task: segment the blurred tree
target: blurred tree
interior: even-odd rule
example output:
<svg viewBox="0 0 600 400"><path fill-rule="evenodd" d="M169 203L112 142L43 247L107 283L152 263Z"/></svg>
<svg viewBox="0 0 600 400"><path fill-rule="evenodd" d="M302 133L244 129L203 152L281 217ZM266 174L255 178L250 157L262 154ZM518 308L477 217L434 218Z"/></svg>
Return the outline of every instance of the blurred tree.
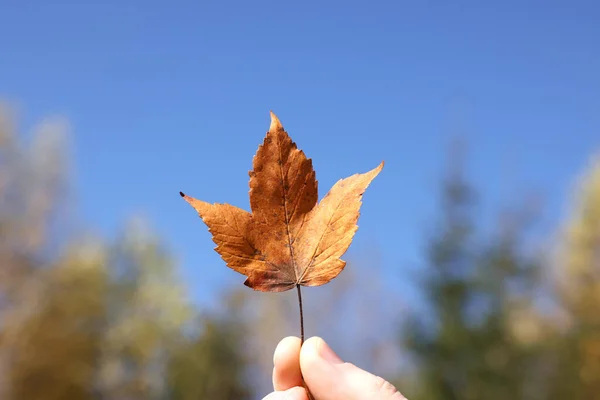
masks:
<svg viewBox="0 0 600 400"><path fill-rule="evenodd" d="M436 233L432 238L427 250L430 269L423 276L422 290L431 310L425 314L427 318L415 315L409 316L404 333L405 347L415 357L418 373L418 387L414 388L415 394L406 393L410 398L421 399L453 399L464 398L461 392L468 379L467 370L472 362L475 351L472 346L472 340L465 311L472 295L471 290L473 283L473 237L472 208L474 195L472 190L462 178L460 170L453 169L443 183L442 194L442 219L436 226ZM414 386L407 382L406 386Z"/></svg>
<svg viewBox="0 0 600 400"><path fill-rule="evenodd" d="M175 275L173 261L162 247L159 238L150 233L140 220L134 220L125 230L110 250L108 265L111 282L107 304L106 334L102 349L100 379L100 391L112 399L148 399L161 398L165 390L163 377L165 373L164 362L177 343L182 329L190 314L190 308L185 298L184 292Z"/></svg>
<svg viewBox="0 0 600 400"><path fill-rule="evenodd" d="M532 382L539 382L537 377L542 349L536 344L540 337L538 318L532 300L537 284L536 265L522 250L524 226L519 223L509 224L500 229L500 234L487 241L475 228L475 192L463 177L462 157L461 153L453 153L448 173L443 182L441 209L443 214L427 249L429 267L424 274L421 286L427 303L427 310L407 319L404 331L404 344L416 363L417 385L406 384L408 398L425 400L537 398L539 387L532 388ZM518 325L524 317L532 326ZM526 221L519 215L514 221Z"/></svg>
<svg viewBox="0 0 600 400"><path fill-rule="evenodd" d="M0 107L0 398L11 400L72 400L105 398L117 400L166 399L172 390L174 398L218 398L212 393L225 393L228 398L245 398L242 376L245 368L238 338L243 328L228 319L210 318L194 321L190 319L194 312L175 273L175 262L165 250L161 240L143 225L135 221L124 229L112 245L97 239L72 241L62 212L67 206L67 185L64 122L47 121L36 128L28 146L23 144L26 138L18 132L7 109ZM174 366L180 375L186 377L185 384L168 381ZM193 354L203 367L186 362L184 355ZM199 338L190 340L187 330L203 331ZM197 379L198 387L191 381L191 376Z"/></svg>
<svg viewBox="0 0 600 400"><path fill-rule="evenodd" d="M10 356L5 378L10 385L10 396L5 397L15 400L29 400L92 399L100 349L103 338L103 328L105 316L106 274L102 251L94 252L84 251L81 247L76 251L71 251L53 267L39 273L35 282L31 282L25 289L29 293L26 301L4 327L4 345L9 351Z"/></svg>
<svg viewBox="0 0 600 400"><path fill-rule="evenodd" d="M0 397L8 399L10 389L14 387L18 396L24 396L17 391L24 389L33 376L26 370L31 367L33 373L39 374L41 370L47 370L47 360L33 361L31 351L37 344L22 341L27 337L32 340L38 333L31 330L36 327L27 319L32 315L44 314L38 306L44 303L40 296L46 289L45 283L60 279L45 273L44 267L50 267L52 263L48 261L48 249L52 238L58 237L53 230L54 217L60 214L65 199L67 177L64 152L66 125L60 119L48 119L34 127L29 145L19 133L11 111L8 107L0 104L0 328ZM49 391L60 392L70 380L65 378ZM72 348L66 350L71 360L78 350ZM63 332L55 332L58 336L65 335L72 327L65 327ZM70 310L77 318L81 317L80 310ZM46 304L47 310L57 304Z"/></svg>
<svg viewBox="0 0 600 400"><path fill-rule="evenodd" d="M600 399L600 158L596 157L581 182L563 240L562 256L560 260L559 293L561 304L568 316L568 322L557 344L557 348L559 356L557 360L558 372L552 381L555 387L553 399Z"/></svg>
<svg viewBox="0 0 600 400"><path fill-rule="evenodd" d="M201 399L224 400L241 400L254 398L250 385L246 380L246 369L249 365L249 359L244 354L245 335L249 332L244 325L243 311L243 303L245 296L240 292L247 289L243 288L233 292L226 303L228 310L217 315L209 315L199 318L198 325L201 329L200 333L187 338L181 342L170 358L168 366L168 383L170 399L175 400L196 400Z"/></svg>
<svg viewBox="0 0 600 400"><path fill-rule="evenodd" d="M64 151L66 126L63 121L56 119L47 119L34 128L29 146L23 144L9 108L0 104L0 313L14 306L19 302L20 288L33 274L43 258L49 239L53 236L50 231L53 219L60 211L65 199L67 177L66 172Z"/></svg>

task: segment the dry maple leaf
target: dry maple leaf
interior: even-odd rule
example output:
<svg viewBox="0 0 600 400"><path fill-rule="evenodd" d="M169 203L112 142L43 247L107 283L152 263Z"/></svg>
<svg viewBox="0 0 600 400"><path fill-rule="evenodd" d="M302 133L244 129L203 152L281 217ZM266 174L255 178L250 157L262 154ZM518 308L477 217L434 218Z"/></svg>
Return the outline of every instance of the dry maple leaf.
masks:
<svg viewBox="0 0 600 400"><path fill-rule="evenodd" d="M317 182L311 162L286 133L277 117L271 111L271 125L253 160L253 169L249 174L251 213L228 204L212 204L195 199L180 192L181 196L196 210L211 232L213 240L217 245L215 249L230 268L247 276L245 284L255 290L282 292L297 287L300 311L301 344L305 341L300 286L316 286L325 284L337 276L344 268L346 263L340 257L346 252L358 227L357 223L363 193L383 167L383 162L376 168L364 174L357 174L338 181L318 204ZM308 398L314 400L310 392L306 387Z"/></svg>
<svg viewBox="0 0 600 400"><path fill-rule="evenodd" d="M245 284L255 290L281 292L300 286L316 286L325 284L337 276L347 264L340 258L347 250L358 227L357 223L362 196L367 187L383 168L384 162L369 172L354 175L338 181L318 204L317 183L312 163L290 138L275 115L271 111L271 125L253 160L253 169L250 173L249 194L252 213L228 204L211 204L180 193L183 198L194 208L207 226L216 245L215 249L230 268L247 276Z"/></svg>

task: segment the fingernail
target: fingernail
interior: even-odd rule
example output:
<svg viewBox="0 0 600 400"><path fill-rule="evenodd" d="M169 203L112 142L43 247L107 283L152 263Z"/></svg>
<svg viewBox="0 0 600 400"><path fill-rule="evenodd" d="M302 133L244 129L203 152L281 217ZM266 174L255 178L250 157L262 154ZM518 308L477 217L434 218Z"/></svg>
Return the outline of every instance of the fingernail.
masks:
<svg viewBox="0 0 600 400"><path fill-rule="evenodd" d="M319 348L319 354L323 359L332 364L340 364L344 363L334 351L329 347L325 341L321 341Z"/></svg>

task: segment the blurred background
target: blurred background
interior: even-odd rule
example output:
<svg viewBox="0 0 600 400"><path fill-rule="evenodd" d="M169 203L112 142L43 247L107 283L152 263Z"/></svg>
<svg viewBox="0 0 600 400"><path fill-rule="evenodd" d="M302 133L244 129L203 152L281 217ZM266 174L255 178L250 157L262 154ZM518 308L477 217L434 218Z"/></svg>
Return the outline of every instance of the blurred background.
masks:
<svg viewBox="0 0 600 400"><path fill-rule="evenodd" d="M322 197L338 179L373 168L383 159L387 165L366 192L357 234L345 257L349 266L330 284L304 290L306 336L322 335L343 358L391 381L411 400L495 399L600 399L600 9L597 1L411 2L311 1L288 3L270 1L104 1L100 2L0 0L0 398L17 400L142 399L260 399L271 390L272 353L281 338L300 334L295 292L256 293L241 284L245 278L224 266L203 223L178 194L180 190L208 202L226 202L248 210L248 173L255 152L269 126L269 109L274 111L297 144L313 160Z"/></svg>

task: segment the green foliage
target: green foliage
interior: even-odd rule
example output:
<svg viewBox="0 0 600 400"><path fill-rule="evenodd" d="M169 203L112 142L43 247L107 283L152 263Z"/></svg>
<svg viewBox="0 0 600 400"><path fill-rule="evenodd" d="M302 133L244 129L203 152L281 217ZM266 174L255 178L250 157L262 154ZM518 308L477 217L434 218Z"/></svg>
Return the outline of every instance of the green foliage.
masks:
<svg viewBox="0 0 600 400"><path fill-rule="evenodd" d="M541 321L536 321L537 315L533 304L535 289L539 286L535 260L522 252L524 227L518 223L522 218L510 219L491 239L487 239L475 228L475 192L462 177L460 169L451 168L452 172L444 182L441 203L442 217L427 249L429 266L420 285L428 304L428 312L409 317L404 333L404 346L415 358L418 384L413 393L406 393L409 398L424 400L534 398L540 393L530 388L542 372L540 366L543 362L543 351L537 344L541 337Z"/></svg>
<svg viewBox="0 0 600 400"><path fill-rule="evenodd" d="M183 341L173 354L168 367L169 392L172 400L188 400L203 399L226 400L242 400L251 398L251 393L248 384L244 382L244 373L247 361L240 355L244 353L241 347L243 328L237 320L215 316L210 318L205 318L201 324L203 330L200 335Z"/></svg>
<svg viewBox="0 0 600 400"><path fill-rule="evenodd" d="M185 301L183 289L176 280L171 259L161 247L160 241L138 222L128 227L109 250L109 272L111 276L110 293L106 299L107 313L105 340L102 347L100 379L101 390L112 398L139 398L150 399L159 397L163 390L163 359L170 354L190 313L189 307Z"/></svg>

